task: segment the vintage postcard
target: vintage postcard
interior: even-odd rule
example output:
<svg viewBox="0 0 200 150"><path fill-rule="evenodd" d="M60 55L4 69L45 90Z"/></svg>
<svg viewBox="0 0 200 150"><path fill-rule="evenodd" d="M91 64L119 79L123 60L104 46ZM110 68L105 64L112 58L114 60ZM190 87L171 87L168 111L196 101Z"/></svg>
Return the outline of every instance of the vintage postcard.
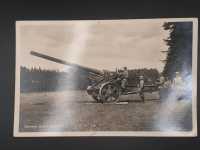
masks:
<svg viewBox="0 0 200 150"><path fill-rule="evenodd" d="M197 56L198 20L195 18L173 18L169 19L133 19L111 20L82 20L60 21L16 21L16 69L15 100L14 123L14 136L19 137L62 136L153 136L165 136L169 137L176 136L197 136Z"/></svg>

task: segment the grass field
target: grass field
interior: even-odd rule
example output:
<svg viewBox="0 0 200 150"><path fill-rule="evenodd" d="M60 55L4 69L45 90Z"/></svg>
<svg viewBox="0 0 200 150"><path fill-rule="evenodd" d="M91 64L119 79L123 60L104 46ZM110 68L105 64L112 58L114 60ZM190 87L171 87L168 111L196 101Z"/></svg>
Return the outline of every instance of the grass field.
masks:
<svg viewBox="0 0 200 150"><path fill-rule="evenodd" d="M30 132L57 131L163 131L171 130L180 131L186 131L191 130L191 114L191 103L185 100L180 101L162 102L159 99L158 93L145 94L145 103L141 102L140 97L137 95L121 96L120 99L121 102L117 104L102 104L94 102L92 98L84 91L65 91L61 92L55 92L33 93L25 93L21 94L20 101L20 132Z"/></svg>

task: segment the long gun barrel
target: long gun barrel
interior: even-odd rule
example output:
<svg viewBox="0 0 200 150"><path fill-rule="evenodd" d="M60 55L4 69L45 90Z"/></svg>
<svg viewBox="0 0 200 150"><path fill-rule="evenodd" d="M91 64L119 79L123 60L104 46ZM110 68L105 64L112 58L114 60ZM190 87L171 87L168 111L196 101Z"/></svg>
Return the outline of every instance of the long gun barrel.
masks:
<svg viewBox="0 0 200 150"><path fill-rule="evenodd" d="M69 66L82 69L88 72L100 75L103 75L102 71L95 69L87 67L86 67L72 63L56 58L46 55L33 51L31 51L30 54L34 56L35 56L51 61L61 64L65 65L69 65Z"/></svg>

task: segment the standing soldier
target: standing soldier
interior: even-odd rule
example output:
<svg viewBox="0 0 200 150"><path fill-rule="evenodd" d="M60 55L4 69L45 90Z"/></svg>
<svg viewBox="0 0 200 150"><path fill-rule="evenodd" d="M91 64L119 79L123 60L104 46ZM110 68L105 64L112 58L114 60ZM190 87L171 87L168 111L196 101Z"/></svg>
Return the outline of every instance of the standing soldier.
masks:
<svg viewBox="0 0 200 150"><path fill-rule="evenodd" d="M173 90L175 90L176 95L176 99L178 100L181 100L183 98L184 92L184 83L181 76L179 72L176 72L175 78L173 79L172 86Z"/></svg>
<svg viewBox="0 0 200 150"><path fill-rule="evenodd" d="M161 85L163 85L165 81L165 80L164 76L161 75L159 80Z"/></svg>
<svg viewBox="0 0 200 150"><path fill-rule="evenodd" d="M127 67L125 67L123 68L122 77L121 86L123 89L124 91L125 89L127 84L129 73L128 75L128 71Z"/></svg>
<svg viewBox="0 0 200 150"><path fill-rule="evenodd" d="M169 81L168 77L165 77L161 76L160 79L160 83L158 84L160 84L159 88L159 92L160 100L162 101L166 100L170 92L170 88L171 84L170 79Z"/></svg>
<svg viewBox="0 0 200 150"><path fill-rule="evenodd" d="M171 79L170 81L168 77L166 77L165 81L163 86L166 88L170 88L171 86Z"/></svg>
<svg viewBox="0 0 200 150"><path fill-rule="evenodd" d="M172 84L174 88L182 88L183 84L183 81L181 76L179 72L176 72L176 74Z"/></svg>
<svg viewBox="0 0 200 150"><path fill-rule="evenodd" d="M144 95L143 91L144 87L144 77L141 75L139 78L139 93L142 100L143 103L144 101Z"/></svg>

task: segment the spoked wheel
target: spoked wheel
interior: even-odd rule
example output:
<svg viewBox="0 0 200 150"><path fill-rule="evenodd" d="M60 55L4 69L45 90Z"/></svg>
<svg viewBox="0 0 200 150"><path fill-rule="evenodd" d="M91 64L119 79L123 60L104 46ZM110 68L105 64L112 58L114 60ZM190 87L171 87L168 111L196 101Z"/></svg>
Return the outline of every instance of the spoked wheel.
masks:
<svg viewBox="0 0 200 150"><path fill-rule="evenodd" d="M106 83L108 84L103 85L101 89L100 90L100 98L103 103L111 103L117 101L117 100L119 96L120 91L118 87L115 85L111 83Z"/></svg>
<svg viewBox="0 0 200 150"><path fill-rule="evenodd" d="M97 102L101 102L99 98L99 89L97 89L93 86L88 86L87 89L87 94L90 95L93 99L94 100Z"/></svg>
<svg viewBox="0 0 200 150"><path fill-rule="evenodd" d="M92 97L95 101L99 103L100 102L101 102L99 98L98 94L94 94L93 96L92 94Z"/></svg>

